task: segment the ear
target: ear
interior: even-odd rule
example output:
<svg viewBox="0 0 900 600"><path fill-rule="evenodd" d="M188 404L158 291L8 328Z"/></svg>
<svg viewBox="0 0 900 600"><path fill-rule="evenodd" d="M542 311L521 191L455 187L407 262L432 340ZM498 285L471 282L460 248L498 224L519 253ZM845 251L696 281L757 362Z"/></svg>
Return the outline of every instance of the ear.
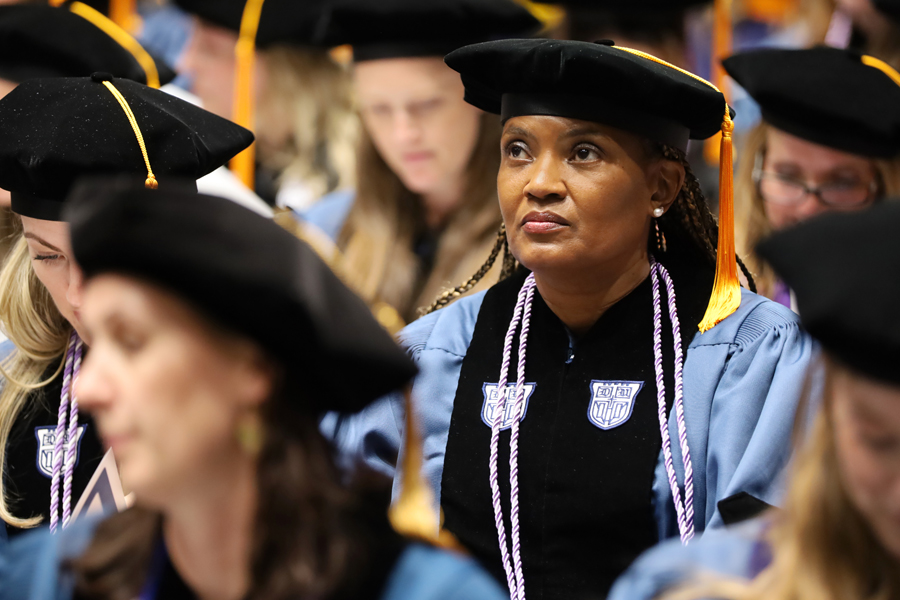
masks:
<svg viewBox="0 0 900 600"><path fill-rule="evenodd" d="M656 167L657 187L656 191L651 198L651 211L657 208L662 208L664 212L667 212L677 198L685 182L685 168L681 163L671 160L661 159Z"/></svg>
<svg viewBox="0 0 900 600"><path fill-rule="evenodd" d="M276 375L275 368L262 351L255 347L247 347L238 360L234 372L234 383L238 386L240 402L247 407L259 407L270 398L274 390Z"/></svg>

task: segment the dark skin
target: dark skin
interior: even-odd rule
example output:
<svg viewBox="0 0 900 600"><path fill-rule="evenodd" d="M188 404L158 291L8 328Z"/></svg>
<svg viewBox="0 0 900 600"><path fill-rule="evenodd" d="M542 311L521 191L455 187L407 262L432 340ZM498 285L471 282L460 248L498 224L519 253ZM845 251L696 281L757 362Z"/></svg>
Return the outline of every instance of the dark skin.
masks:
<svg viewBox="0 0 900 600"><path fill-rule="evenodd" d="M576 336L584 334L607 309L635 289L649 274L648 240L655 208L670 209L685 181L683 165L654 154L646 138L594 122L551 116L520 116L506 121L501 142L502 161L498 176L498 195L511 250L518 261L533 272L538 290L550 308Z"/></svg>

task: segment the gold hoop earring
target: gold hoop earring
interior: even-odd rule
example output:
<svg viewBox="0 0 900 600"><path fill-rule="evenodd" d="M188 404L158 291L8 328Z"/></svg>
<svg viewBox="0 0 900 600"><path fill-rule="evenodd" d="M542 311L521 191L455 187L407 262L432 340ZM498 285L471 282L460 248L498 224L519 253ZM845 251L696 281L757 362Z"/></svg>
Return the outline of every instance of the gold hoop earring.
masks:
<svg viewBox="0 0 900 600"><path fill-rule="evenodd" d="M264 440L264 430L259 416L255 411L241 418L238 423L236 429L236 438L241 448L249 455L254 457L258 456L262 449Z"/></svg>

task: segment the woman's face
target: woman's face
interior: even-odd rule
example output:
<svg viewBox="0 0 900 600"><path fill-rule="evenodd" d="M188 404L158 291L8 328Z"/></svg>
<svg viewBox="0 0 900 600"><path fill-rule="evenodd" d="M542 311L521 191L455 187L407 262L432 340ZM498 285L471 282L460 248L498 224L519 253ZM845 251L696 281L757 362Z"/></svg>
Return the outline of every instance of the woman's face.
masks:
<svg viewBox="0 0 900 600"><path fill-rule="evenodd" d="M659 206L667 209L677 196L684 179L684 168L678 163L651 157L646 143L636 135L592 122L552 116L522 116L509 119L505 124L501 141L502 158L498 178L498 191L501 210L512 252L521 263L538 275L549 272L618 272L621 266L635 260L646 260L647 241L653 209Z"/></svg>
<svg viewBox="0 0 900 600"><path fill-rule="evenodd" d="M875 535L887 550L900 562L900 387L877 382L857 375L841 367L835 367L832 376L832 415L838 463L842 479L851 500L871 527Z"/></svg>
<svg viewBox="0 0 900 600"><path fill-rule="evenodd" d="M877 178L873 162L867 158L851 154L809 142L769 126L766 137L766 151L763 163L763 177L759 185L766 216L773 230L786 228L821 213L839 210L858 210L871 204L874 198L870 188ZM793 201L787 201L783 188L793 182L798 182L812 188L823 186L845 191L845 195L854 202L827 205L814 194L808 193ZM863 201L857 202L860 197Z"/></svg>
<svg viewBox="0 0 900 600"><path fill-rule="evenodd" d="M235 47L238 40L238 33L195 18L193 31L189 42L179 61L178 69L191 77L192 81L191 91L199 97L205 109L227 119L233 118L233 100L236 68ZM254 82L255 90L260 90L266 76L265 63L257 53Z"/></svg>
<svg viewBox="0 0 900 600"><path fill-rule="evenodd" d="M354 68L355 84L363 123L382 158L410 191L423 195L439 194L448 189L455 190L461 187L469 161L478 138L481 112L463 100L464 89L458 74L445 65L440 58L426 57L375 60L360 62Z"/></svg>
<svg viewBox="0 0 900 600"><path fill-rule="evenodd" d="M85 343L91 344L90 338L82 323L81 314L83 295L83 278L81 270L75 261L72 252L69 225L64 222L49 221L22 216L23 229L34 271L38 278L47 289L60 313L74 328Z"/></svg>
<svg viewBox="0 0 900 600"><path fill-rule="evenodd" d="M230 474L247 461L235 435L239 422L258 407L271 393L272 377L268 367L254 343L229 337L211 327L197 312L175 296L149 284L119 275L101 275L88 282L85 291L84 321L94 341L76 384L80 405L93 415L105 444L113 449L123 480L144 505L163 509L170 500L194 490L207 492L232 480Z"/></svg>

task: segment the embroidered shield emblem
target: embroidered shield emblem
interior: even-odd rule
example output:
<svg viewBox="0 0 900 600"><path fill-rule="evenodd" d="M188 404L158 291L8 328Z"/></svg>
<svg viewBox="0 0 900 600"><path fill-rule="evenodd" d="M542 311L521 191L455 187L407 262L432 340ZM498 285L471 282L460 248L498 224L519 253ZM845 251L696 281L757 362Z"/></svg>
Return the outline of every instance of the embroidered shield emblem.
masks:
<svg viewBox="0 0 900 600"><path fill-rule="evenodd" d="M52 478L53 460L56 436L56 426L35 427L35 435L38 445L36 460L36 465L39 472L48 478ZM77 439L73 441L76 445L75 464L77 466L80 459L80 445L87 425L79 425L77 432ZM70 442L67 438L64 444L64 452L68 452Z"/></svg>
<svg viewBox="0 0 900 600"><path fill-rule="evenodd" d="M492 427L499 398L497 383L483 383L484 400L481 415L483 421L488 427ZM515 397L516 383L506 385L506 402L504 408L504 413L500 428L502 430L508 429L512 426L514 417L513 414L515 406ZM519 418L520 423L525 418L527 411L530 398L536 387L536 383L524 383L524 389L525 393L523 406Z"/></svg>
<svg viewBox="0 0 900 600"><path fill-rule="evenodd" d="M633 411L634 401L644 384L643 382L627 381L605 381L593 380L590 385L591 391L591 400L588 412L589 421L600 429L607 430L620 426L629 419Z"/></svg>

